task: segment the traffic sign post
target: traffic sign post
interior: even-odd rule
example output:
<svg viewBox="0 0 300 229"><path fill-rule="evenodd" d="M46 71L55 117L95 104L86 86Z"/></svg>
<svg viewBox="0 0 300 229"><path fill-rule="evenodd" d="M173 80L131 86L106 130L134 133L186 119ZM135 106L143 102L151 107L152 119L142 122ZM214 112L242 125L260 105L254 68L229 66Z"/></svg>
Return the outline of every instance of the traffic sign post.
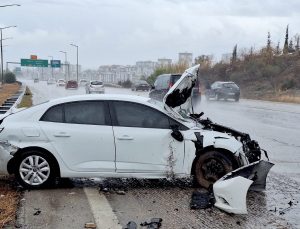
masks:
<svg viewBox="0 0 300 229"><path fill-rule="evenodd" d="M21 66L32 67L48 67L48 60L36 59L38 60L26 59L21 59Z"/></svg>
<svg viewBox="0 0 300 229"><path fill-rule="evenodd" d="M61 66L61 61L59 60L51 60L50 63L51 67L54 68L60 68Z"/></svg>

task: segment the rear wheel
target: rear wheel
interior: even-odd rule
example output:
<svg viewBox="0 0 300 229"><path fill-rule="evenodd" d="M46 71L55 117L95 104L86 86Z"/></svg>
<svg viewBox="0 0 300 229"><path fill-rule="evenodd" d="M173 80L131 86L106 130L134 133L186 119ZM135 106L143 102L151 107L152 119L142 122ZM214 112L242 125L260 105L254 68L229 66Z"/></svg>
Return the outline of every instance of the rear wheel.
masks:
<svg viewBox="0 0 300 229"><path fill-rule="evenodd" d="M232 162L227 156L220 152L216 151L208 151L198 157L196 162L194 174L195 176L195 180L197 184L205 188L210 188L215 182L226 174L233 170L233 167Z"/></svg>
<svg viewBox="0 0 300 229"><path fill-rule="evenodd" d="M239 96L236 96L235 99L236 102L240 101L239 100Z"/></svg>
<svg viewBox="0 0 300 229"><path fill-rule="evenodd" d="M18 181L24 188L35 189L46 187L52 184L56 176L55 173L55 168L53 160L46 153L38 151L27 151L20 156L17 161L16 166L15 176Z"/></svg>
<svg viewBox="0 0 300 229"><path fill-rule="evenodd" d="M220 94L218 92L216 95L216 100L218 100L218 102L221 98Z"/></svg>

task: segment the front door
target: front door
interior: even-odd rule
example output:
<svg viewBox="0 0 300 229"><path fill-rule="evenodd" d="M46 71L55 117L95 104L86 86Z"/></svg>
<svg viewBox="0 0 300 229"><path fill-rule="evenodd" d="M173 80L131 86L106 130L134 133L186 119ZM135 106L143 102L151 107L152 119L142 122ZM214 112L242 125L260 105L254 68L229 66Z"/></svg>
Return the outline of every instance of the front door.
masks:
<svg viewBox="0 0 300 229"><path fill-rule="evenodd" d="M116 150L116 162L117 172L124 173L153 173L162 175L169 172L180 173L183 165L184 151L184 143L177 141L171 137L171 131L169 121L169 117L158 110L142 104L127 102L116 101L111 103L111 112L113 115L114 122L113 129L115 138Z"/></svg>

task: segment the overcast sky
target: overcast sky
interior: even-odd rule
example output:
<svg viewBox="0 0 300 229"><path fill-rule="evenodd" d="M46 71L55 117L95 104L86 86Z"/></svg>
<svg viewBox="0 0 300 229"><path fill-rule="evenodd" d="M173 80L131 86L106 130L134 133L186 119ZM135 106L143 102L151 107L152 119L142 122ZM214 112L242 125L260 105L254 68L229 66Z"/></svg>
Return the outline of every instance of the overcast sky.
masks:
<svg viewBox="0 0 300 229"><path fill-rule="evenodd" d="M13 39L4 41L4 55L5 61L18 61L22 58L29 58L30 54L35 54L42 59L48 59L50 55L57 59L64 59L64 55L58 51L62 50L68 52L68 58L71 63L76 63L76 49L68 44L73 43L79 45L79 62L86 68L96 68L100 65L107 64L133 64L139 60L154 60L165 57L177 60L178 52L188 51L193 53L194 57L201 54L211 54L218 58L224 53L228 53L232 51L234 45L238 43L238 48L254 46L258 48L265 45L269 30L275 46L279 40L283 46L286 25L290 24L290 36L300 32L300 0L294 0L144 0L0 0L0 5L15 3L20 3L22 7L12 7L0 8L0 26L18 25L18 28L3 30L3 37L13 37Z"/></svg>

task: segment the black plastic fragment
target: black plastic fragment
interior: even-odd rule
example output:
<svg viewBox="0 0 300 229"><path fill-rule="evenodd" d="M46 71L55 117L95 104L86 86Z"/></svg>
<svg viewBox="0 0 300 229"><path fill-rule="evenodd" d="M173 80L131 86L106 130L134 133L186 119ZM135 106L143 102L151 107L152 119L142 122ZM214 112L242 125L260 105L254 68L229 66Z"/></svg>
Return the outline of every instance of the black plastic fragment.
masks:
<svg viewBox="0 0 300 229"><path fill-rule="evenodd" d="M36 216L40 215L41 211L40 210L36 210L36 212L32 215Z"/></svg>
<svg viewBox="0 0 300 229"><path fill-rule="evenodd" d="M124 229L137 229L137 224L133 221L129 221L125 227L122 228Z"/></svg>
<svg viewBox="0 0 300 229"><path fill-rule="evenodd" d="M177 125L173 125L175 126L171 126L172 130L171 136L176 140L180 142L182 142L184 139L182 134L179 130Z"/></svg>
<svg viewBox="0 0 300 229"><path fill-rule="evenodd" d="M212 207L215 202L215 200L212 192L210 192L206 190L196 190L198 191L194 191L192 195L190 206L191 209L206 209Z"/></svg>
<svg viewBox="0 0 300 229"><path fill-rule="evenodd" d="M160 218L153 218L149 221L151 222L144 221L146 222L141 223L140 226L145 227L143 226L147 226L147 229L159 229L161 227L162 219Z"/></svg>

